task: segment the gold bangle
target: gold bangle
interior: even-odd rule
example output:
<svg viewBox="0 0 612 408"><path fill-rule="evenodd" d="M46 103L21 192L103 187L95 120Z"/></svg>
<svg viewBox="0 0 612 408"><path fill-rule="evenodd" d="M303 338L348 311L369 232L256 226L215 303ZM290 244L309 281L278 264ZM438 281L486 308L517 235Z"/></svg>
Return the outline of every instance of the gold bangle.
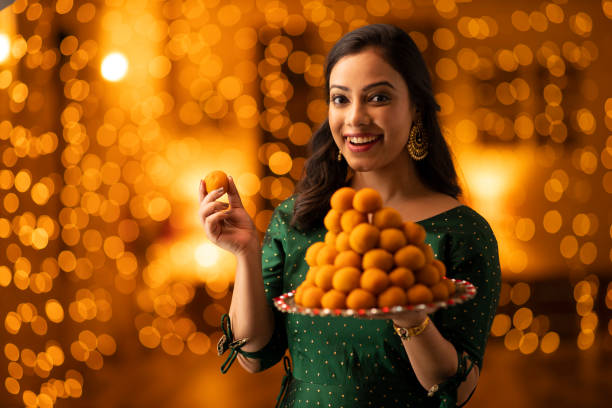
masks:
<svg viewBox="0 0 612 408"><path fill-rule="evenodd" d="M393 324L395 331L402 340L408 340L413 337L420 335L428 326L431 320L428 315L425 320L421 323L419 325L408 328L399 327L395 323Z"/></svg>

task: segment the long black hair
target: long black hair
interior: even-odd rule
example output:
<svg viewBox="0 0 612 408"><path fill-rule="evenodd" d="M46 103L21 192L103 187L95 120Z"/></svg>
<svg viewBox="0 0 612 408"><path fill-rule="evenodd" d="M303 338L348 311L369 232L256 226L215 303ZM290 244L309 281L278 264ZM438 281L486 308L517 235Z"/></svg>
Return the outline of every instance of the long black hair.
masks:
<svg viewBox="0 0 612 408"><path fill-rule="evenodd" d="M367 48L376 48L388 64L401 74L407 85L411 99L420 114L428 141L428 154L425 159L415 162L417 174L422 183L434 190L457 198L461 193L454 165L446 142L441 132L436 113L440 108L434 97L429 73L419 49L407 33L394 25L384 24L373 24L361 27L346 34L336 43L327 56L325 67L326 99L329 104L329 85L330 73L337 62L343 57L356 54ZM311 155L305 164L304 174L297 186L293 217L291 221L292 226L305 230L320 226L325 215L329 208L329 200L333 192L347 183L348 166L345 160L337 161L338 149L334 142L328 120L327 119L313 135L310 143Z"/></svg>

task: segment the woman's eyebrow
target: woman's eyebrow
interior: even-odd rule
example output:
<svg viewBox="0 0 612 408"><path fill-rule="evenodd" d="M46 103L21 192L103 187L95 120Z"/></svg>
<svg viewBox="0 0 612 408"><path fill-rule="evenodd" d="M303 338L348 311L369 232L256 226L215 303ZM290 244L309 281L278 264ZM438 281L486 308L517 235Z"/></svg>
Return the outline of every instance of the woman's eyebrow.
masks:
<svg viewBox="0 0 612 408"><path fill-rule="evenodd" d="M387 81L380 81L367 85L361 90L366 91L374 87L382 85L387 86L393 89L395 89L392 85L392 84ZM334 84L330 86L330 89L334 88L338 88L342 90L347 91L349 90L349 88L345 86L337 85Z"/></svg>

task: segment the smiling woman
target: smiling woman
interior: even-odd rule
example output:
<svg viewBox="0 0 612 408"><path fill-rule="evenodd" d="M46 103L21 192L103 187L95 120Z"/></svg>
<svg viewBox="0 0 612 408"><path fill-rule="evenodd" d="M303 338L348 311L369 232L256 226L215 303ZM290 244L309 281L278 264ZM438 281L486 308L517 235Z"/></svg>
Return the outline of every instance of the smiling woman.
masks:
<svg viewBox="0 0 612 408"><path fill-rule="evenodd" d="M298 184L293 224L301 228L312 228L328 210L327 204L334 191L346 184L347 173L358 171L350 182L359 189L373 182L370 177L376 173L386 178L399 176L401 185L409 186L412 196L428 196L438 204L421 215L421 219L457 205L456 199L461 193L456 173L447 144L441 133L436 112L440 109L435 99L428 70L417 47L408 34L395 26L376 24L363 27L347 34L331 49L326 62L326 85L329 105L328 118L314 134L311 142L312 154L305 167L306 176ZM394 200L385 204L406 206ZM412 211L416 211L418 206L410 206Z"/></svg>
<svg viewBox="0 0 612 408"><path fill-rule="evenodd" d="M230 249L237 255L237 270L229 317L223 320L225 335L219 350L233 349L221 370L225 373L236 357L247 372L263 371L283 359L287 373L281 388L280 407L315 405L354 408L370 405L390 407L411 406L448 408L467 402L478 380L487 339L495 312L501 284L497 243L489 224L478 213L458 201L460 190L450 153L440 130L429 73L419 51L410 36L396 26L377 24L359 28L342 37L327 56L325 75L329 116L313 135L311 143L312 152L295 195L280 204L274 212L261 248L255 237L255 230L231 181L228 193L231 210L221 211L218 193L202 194L200 213L206 232L215 244ZM355 223L339 217L342 233L326 232L324 218L330 209L330 197L342 187L363 191L376 189L380 194L380 206L390 207L403 219L421 224L425 243L431 246L431 258L443 265L448 277L468 281L478 288L473 301L428 315L422 310L408 310L383 319L366 320L339 316L308 316L273 312L272 299L295 289L312 275L316 281L333 280L344 270L325 269L333 275L322 275L326 256L316 255L316 266L306 251L316 243L324 254L352 255L342 247L340 236ZM424 269L414 268L418 280ZM284 354L288 348L294 368ZM366 289L356 288L363 295L369 295ZM368 265L364 254L363 267Z"/></svg>
<svg viewBox="0 0 612 408"><path fill-rule="evenodd" d="M411 102L406 84L399 73L390 66L374 48L343 58L336 64L331 74L329 117L330 128L335 141L351 168L362 172L366 172L377 167L384 167L392 165L400 158L394 153L402 151L407 144L409 132L415 112Z"/></svg>

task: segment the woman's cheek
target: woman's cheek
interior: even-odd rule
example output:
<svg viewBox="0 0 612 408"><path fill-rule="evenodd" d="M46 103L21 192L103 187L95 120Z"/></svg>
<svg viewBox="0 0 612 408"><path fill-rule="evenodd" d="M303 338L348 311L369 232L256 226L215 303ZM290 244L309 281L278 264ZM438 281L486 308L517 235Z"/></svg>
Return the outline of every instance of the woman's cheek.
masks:
<svg viewBox="0 0 612 408"><path fill-rule="evenodd" d="M330 109L328 113L328 121L330 128L331 131L334 136L341 131L342 119L339 115L332 110Z"/></svg>

